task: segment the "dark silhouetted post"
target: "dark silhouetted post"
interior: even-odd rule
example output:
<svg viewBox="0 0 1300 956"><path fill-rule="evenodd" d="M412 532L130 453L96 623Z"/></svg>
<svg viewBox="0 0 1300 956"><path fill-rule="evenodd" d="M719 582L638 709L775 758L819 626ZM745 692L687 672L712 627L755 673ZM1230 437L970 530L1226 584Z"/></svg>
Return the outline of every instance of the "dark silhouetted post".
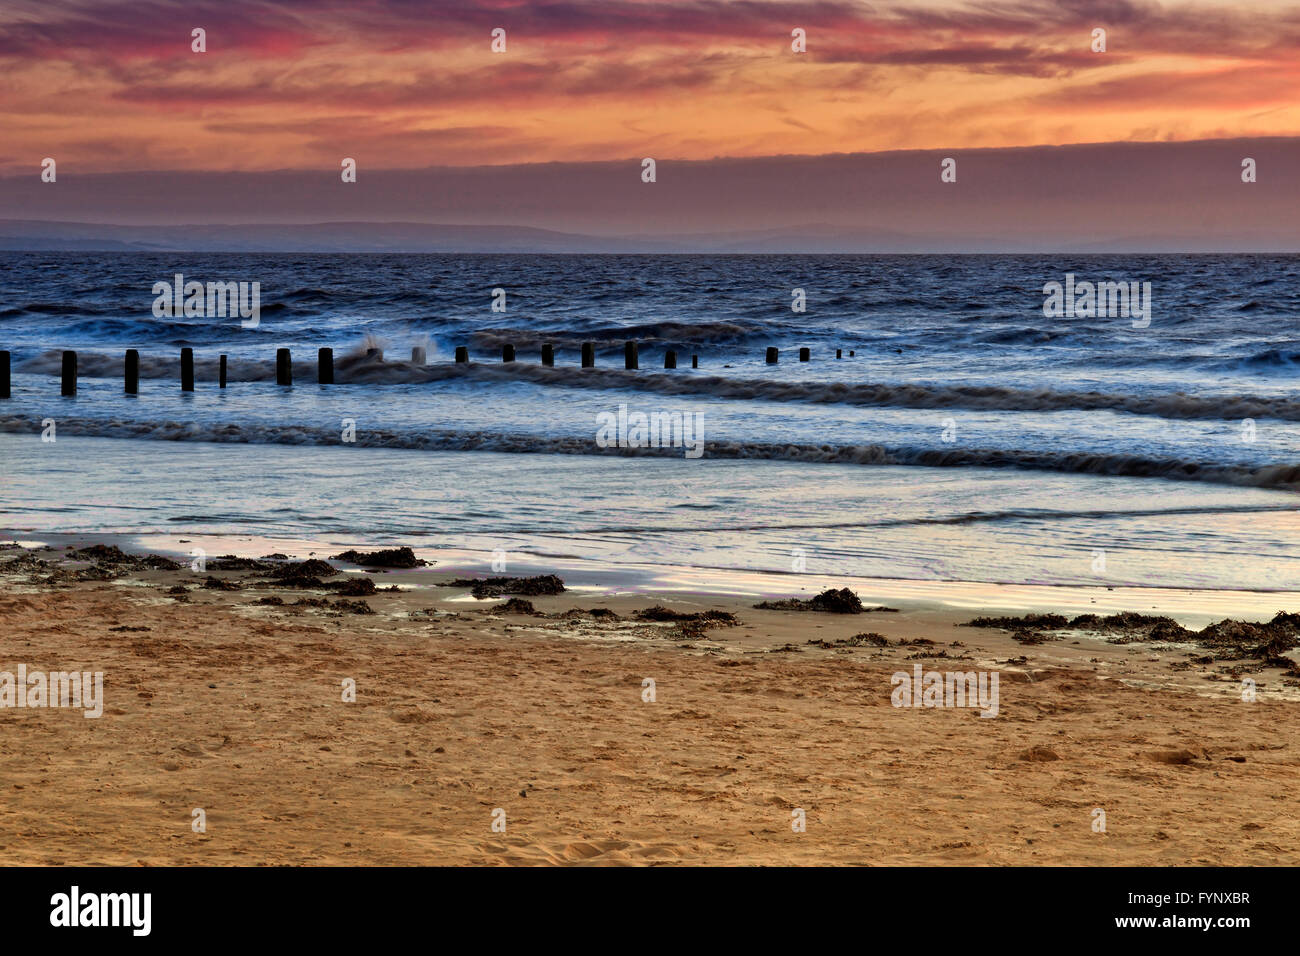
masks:
<svg viewBox="0 0 1300 956"><path fill-rule="evenodd" d="M61 395L66 396L75 396L77 391L77 357L75 351L65 350L62 354L61 385Z"/></svg>
<svg viewBox="0 0 1300 956"><path fill-rule="evenodd" d="M504 344L502 352L502 361L506 363L515 362L515 347L511 344Z"/></svg>
<svg viewBox="0 0 1300 956"><path fill-rule="evenodd" d="M779 358L779 350L775 347L768 347L766 350L766 364L778 364Z"/></svg>
<svg viewBox="0 0 1300 956"><path fill-rule="evenodd" d="M799 362L806 362L810 360L810 348L804 347L799 350Z"/></svg>
<svg viewBox="0 0 1300 956"><path fill-rule="evenodd" d="M292 373L290 351L288 348L279 348L276 354L276 366L277 384L283 386L290 386L292 383Z"/></svg>
<svg viewBox="0 0 1300 956"><path fill-rule="evenodd" d="M698 368L698 355L692 355L692 368Z"/></svg>
<svg viewBox="0 0 1300 956"><path fill-rule="evenodd" d="M677 358L675 350L668 350L665 355L664 368L669 369L675 369L677 366Z"/></svg>
<svg viewBox="0 0 1300 956"><path fill-rule="evenodd" d="M194 391L194 365L193 352L192 348L183 348L181 355L181 390L190 392Z"/></svg>
<svg viewBox="0 0 1300 956"><path fill-rule="evenodd" d="M625 369L634 370L639 368L637 343L631 341L625 342Z"/></svg>
<svg viewBox="0 0 1300 956"><path fill-rule="evenodd" d="M455 363L467 363L469 360L467 347L461 346L456 348L455 353Z"/></svg>
<svg viewBox="0 0 1300 956"><path fill-rule="evenodd" d="M542 346L541 361L544 366L554 366L554 350L553 345L548 343Z"/></svg>
<svg viewBox="0 0 1300 956"><path fill-rule="evenodd" d="M842 358L842 350L838 348L836 350L836 359L838 359Z"/></svg>
<svg viewBox="0 0 1300 956"><path fill-rule="evenodd" d="M423 366L427 364L426 348L422 347L412 347L412 355L411 359L412 363L418 366Z"/></svg>
<svg viewBox="0 0 1300 956"><path fill-rule="evenodd" d="M7 399L11 397L11 383L10 379L11 357L11 352L4 350L0 352L0 399Z"/></svg>
<svg viewBox="0 0 1300 956"><path fill-rule="evenodd" d="M219 389L225 389L227 384L227 355L221 354L219 357Z"/></svg>
<svg viewBox="0 0 1300 956"><path fill-rule="evenodd" d="M334 385L334 361L332 348L323 347L318 349L318 384L325 385Z"/></svg>
<svg viewBox="0 0 1300 956"><path fill-rule="evenodd" d="M851 349L849 353L850 357L854 357L855 355L855 351Z"/></svg>
<svg viewBox="0 0 1300 956"><path fill-rule="evenodd" d="M124 394L138 395L139 385L139 354L137 350L132 349L126 351L124 369Z"/></svg>
<svg viewBox="0 0 1300 956"><path fill-rule="evenodd" d="M595 367L594 345L591 343L583 343L581 347L581 367L586 368Z"/></svg>

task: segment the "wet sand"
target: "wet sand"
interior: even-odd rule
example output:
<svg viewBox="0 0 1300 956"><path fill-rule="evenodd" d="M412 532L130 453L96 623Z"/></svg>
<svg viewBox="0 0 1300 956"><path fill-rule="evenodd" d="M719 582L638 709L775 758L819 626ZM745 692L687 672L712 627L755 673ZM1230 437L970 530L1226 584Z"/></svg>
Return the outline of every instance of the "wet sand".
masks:
<svg viewBox="0 0 1300 956"><path fill-rule="evenodd" d="M0 671L76 669L104 672L104 716L89 720L73 709L0 709L0 846L10 864L909 864L1290 865L1300 861L1300 824L1288 807L1300 772L1300 709L1295 678L1258 662L1206 661L1204 648L1168 642L1118 644L1081 633L1026 645L1012 631L961 626L986 610L917 601L861 614L758 610L749 596L596 591L527 597L537 614L506 612L501 601L477 601L439 567L348 575L401 589L354 598L318 588L266 584L258 572L135 570L104 580L39 582L48 574L8 563L19 556L76 572L92 565L60 560L61 550L0 551ZM984 719L970 707L902 708L891 706L892 674L926 670L995 671L1001 676L998 716ZM635 617L655 605L680 613L731 612L735 626L698 626ZM1258 681L1258 700L1241 700L1242 675ZM339 608L336 601L364 601L372 615ZM1270 610L1295 610L1291 596L1277 595ZM206 832L191 828L195 808L205 811ZM202 586L210 577L232 582L232 591ZM346 680L356 681L356 702L342 700Z"/></svg>

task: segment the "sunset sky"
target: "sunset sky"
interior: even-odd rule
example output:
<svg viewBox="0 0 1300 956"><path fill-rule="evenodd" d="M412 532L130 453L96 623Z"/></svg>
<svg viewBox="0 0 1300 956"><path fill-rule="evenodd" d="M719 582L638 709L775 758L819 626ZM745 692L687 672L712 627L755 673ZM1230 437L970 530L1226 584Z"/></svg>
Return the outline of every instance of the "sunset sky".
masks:
<svg viewBox="0 0 1300 956"><path fill-rule="evenodd" d="M45 155L57 158L61 175L131 171L338 169L341 157L354 157L365 170L658 158L685 159L1295 135L1300 133L1300 4L1277 2L958 2L876 3L762 0L558 0L549 3L327 0L282 3L170 0L7 0L0 8L0 175L32 175ZM791 29L806 29L808 53L791 52ZM207 53L191 53L191 29L206 29ZM490 52L491 30L507 30L507 53ZM1095 27L1107 30L1107 53L1089 51Z"/></svg>

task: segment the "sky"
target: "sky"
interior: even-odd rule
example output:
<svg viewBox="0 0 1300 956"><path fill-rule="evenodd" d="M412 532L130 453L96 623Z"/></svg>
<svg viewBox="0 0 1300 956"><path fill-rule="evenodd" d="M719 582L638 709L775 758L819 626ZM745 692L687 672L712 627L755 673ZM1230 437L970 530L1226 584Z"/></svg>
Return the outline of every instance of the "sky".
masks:
<svg viewBox="0 0 1300 956"><path fill-rule="evenodd" d="M337 182L343 157L357 160L358 184L393 171L456 168L461 188L473 193L475 169L494 183L492 166L524 169L505 211L534 226L575 229L583 217L529 216L524 198L603 164L710 164L744 178L759 196L784 189L791 175L822 175L831 156L916 150L928 173L940 155L1086 144L1172 143L1300 136L1300 4L1273 0L1151 2L1010 0L865 3L842 0L556 0L536 4L503 0L303 0L271 3L234 0L6 0L0 7L0 218L69 219L67 198L41 209L54 192L30 193L45 156L57 160L58 183L133 196L132 215L103 212L114 221L176 220L196 193L206 198L190 215L222 222L222 191L283 195L282 170L322 184ZM404 218L422 221L500 222L477 208L432 201L437 189L415 193ZM301 222L338 204L313 198L277 217ZM655 228L731 228L731 222L688 216ZM1119 149L1091 156L1117 178L1125 173ZM353 218L392 219L395 211L367 217L365 200L342 204ZM141 174L155 177L160 195L131 190ZM803 167L763 164L762 157L808 158ZM205 30L206 53L192 51L195 28ZM806 32L806 53L791 49L795 29ZM505 52L492 51L495 28L505 29ZM1095 29L1105 29L1105 52L1093 52ZM791 220L768 220L760 208L750 219L777 227Z"/></svg>
<svg viewBox="0 0 1300 956"><path fill-rule="evenodd" d="M262 170L332 167L349 155L364 169L596 161L649 156L681 159L1167 140L1300 134L1300 4L1244 2L982 2L859 3L840 0L561 0L536 4L493 0L241 2L237 0L5 0L0 15L0 172L21 173L47 155L83 172L138 170ZM205 29L207 53L192 53L191 30ZM792 52L791 30L806 30L807 53ZM506 53L492 53L492 29L506 30ZM1091 52L1094 28L1106 29L1106 53Z"/></svg>

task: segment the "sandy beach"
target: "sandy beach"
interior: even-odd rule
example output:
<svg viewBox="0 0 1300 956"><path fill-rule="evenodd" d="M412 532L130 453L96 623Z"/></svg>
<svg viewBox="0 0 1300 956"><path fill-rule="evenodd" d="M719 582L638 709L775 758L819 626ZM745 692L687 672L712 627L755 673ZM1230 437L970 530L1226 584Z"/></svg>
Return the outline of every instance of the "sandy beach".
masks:
<svg viewBox="0 0 1300 956"><path fill-rule="evenodd" d="M242 570L175 570L118 552L6 546L0 552L0 628L7 651L0 670L103 672L102 717L89 720L76 708L1 708L0 848L13 865L619 864L1290 865L1300 861L1300 825L1287 806L1297 778L1300 695L1284 639L1265 660L1238 653L1252 641L1139 640L1133 631L966 625L984 612L918 600L860 613L757 609L752 596L593 590L479 599L437 566L368 570L339 561L315 584L301 563L276 557ZM1001 680L996 717L970 707L896 707L892 674L924 670L996 672ZM1257 699L1243 702L1243 678L1256 680Z"/></svg>

